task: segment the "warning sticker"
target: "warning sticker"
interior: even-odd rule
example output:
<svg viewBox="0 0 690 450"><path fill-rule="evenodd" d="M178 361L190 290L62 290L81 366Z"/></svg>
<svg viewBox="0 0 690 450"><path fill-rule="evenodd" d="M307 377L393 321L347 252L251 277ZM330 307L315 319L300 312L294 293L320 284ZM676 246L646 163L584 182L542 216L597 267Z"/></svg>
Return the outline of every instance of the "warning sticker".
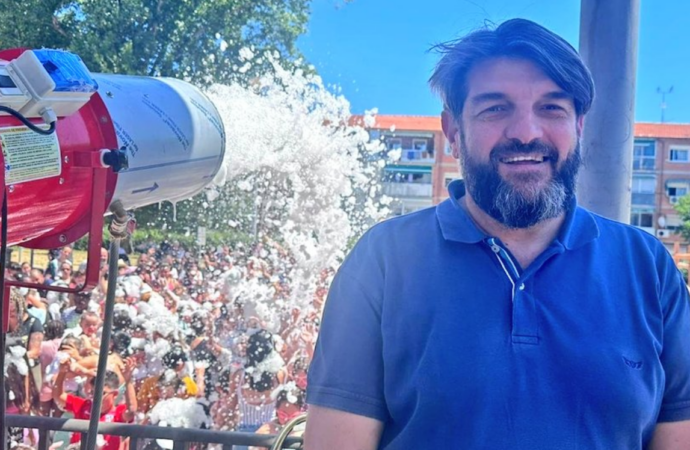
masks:
<svg viewBox="0 0 690 450"><path fill-rule="evenodd" d="M61 165L60 148L56 132L49 135L42 135L30 130L26 127L8 127L0 129L0 142L5 162L5 183L9 185L57 176L61 175Z"/></svg>

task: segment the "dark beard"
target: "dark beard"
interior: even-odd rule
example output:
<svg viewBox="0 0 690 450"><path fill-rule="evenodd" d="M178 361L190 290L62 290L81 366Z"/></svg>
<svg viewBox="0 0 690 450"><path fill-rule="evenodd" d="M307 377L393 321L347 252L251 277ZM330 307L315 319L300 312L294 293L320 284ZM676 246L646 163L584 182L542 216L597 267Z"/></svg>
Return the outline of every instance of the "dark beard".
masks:
<svg viewBox="0 0 690 450"><path fill-rule="evenodd" d="M539 141L528 144L521 144L515 141L497 145L490 153L490 162L486 164L476 162L469 156L463 135L461 138L460 154L461 168L467 191L477 205L490 216L508 228L517 229L529 228L545 220L559 216L569 208L575 196L577 174L582 163L579 140L574 150L564 162L561 168L557 169L558 153L555 148ZM547 163L551 164L554 175L545 187L536 186L534 177L528 174L514 178L520 185L515 186L501 177L498 171L499 158L528 153L537 153L548 157Z"/></svg>

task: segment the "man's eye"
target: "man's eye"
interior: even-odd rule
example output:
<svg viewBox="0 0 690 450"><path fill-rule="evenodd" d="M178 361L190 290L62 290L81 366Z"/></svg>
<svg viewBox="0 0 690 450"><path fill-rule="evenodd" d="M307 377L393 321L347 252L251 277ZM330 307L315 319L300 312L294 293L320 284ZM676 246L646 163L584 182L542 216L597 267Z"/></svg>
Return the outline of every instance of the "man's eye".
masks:
<svg viewBox="0 0 690 450"><path fill-rule="evenodd" d="M543 106L543 108L547 110L558 111L562 111L565 109L561 106L556 104L548 104Z"/></svg>
<svg viewBox="0 0 690 450"><path fill-rule="evenodd" d="M484 110L484 112L490 112L488 113L495 112L501 112L506 110L507 108L504 106L506 105L494 105Z"/></svg>

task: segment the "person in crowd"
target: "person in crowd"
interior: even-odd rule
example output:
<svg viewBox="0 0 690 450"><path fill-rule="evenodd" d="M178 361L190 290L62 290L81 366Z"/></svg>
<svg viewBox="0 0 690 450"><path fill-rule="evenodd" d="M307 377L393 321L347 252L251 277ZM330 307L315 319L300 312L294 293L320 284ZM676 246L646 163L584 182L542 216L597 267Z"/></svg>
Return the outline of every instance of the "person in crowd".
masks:
<svg viewBox="0 0 690 450"><path fill-rule="evenodd" d="M162 401L174 398L198 402L213 416L212 427L216 429L252 431L275 418L276 398L270 395L279 383L296 383L304 377L298 355L306 355L298 329L310 313L297 311L294 320L274 320L275 334L263 330L268 324L257 317L255 299L248 303L252 306L245 310L246 301L238 298L252 271L245 270L246 259L243 254L260 254L251 250L231 252L230 245L226 251L232 262L217 256L215 250L203 251L194 250L155 252L161 248L154 245L148 254L132 257L132 268L123 269L116 290L124 293L113 317L113 332L107 367L118 378L119 386L124 386L127 362L131 360L137 366L131 375L131 382L136 388L139 420L143 420ZM12 412L58 417L66 411L71 414L85 404L75 400L69 408L54 398L69 395L89 401L99 356L108 266L100 275L104 283L92 291L66 295L48 292L48 312L45 316L45 340L31 356L40 361L38 365L40 393L30 384L31 379L15 370L16 385L22 387L21 396L11 398ZM30 350L31 330L35 332L43 317L14 312L41 309L43 302L38 291L15 291L19 294L12 306L11 329L19 335L16 340L24 351ZM286 289L277 294L275 265L255 261L255 266L261 268L260 282L253 286L267 286L265 301L272 302L284 298ZM53 286L81 288L85 280L82 273L65 270L69 264L65 262L58 267ZM290 351L281 343L280 335L294 336ZM232 272L232 290L227 289L227 272ZM116 385L114 380L106 386L105 392L112 392ZM110 420L119 414L114 412L103 419ZM60 370L65 374L58 382ZM279 349L287 358L280 358Z"/></svg>
<svg viewBox="0 0 690 450"><path fill-rule="evenodd" d="M70 265L70 271L71 269L72 261L71 261L73 249L69 246L65 246L60 249L57 257L53 259L49 262L48 266L44 272L45 275L51 282L61 277L61 269L62 265L66 263Z"/></svg>
<svg viewBox="0 0 690 450"><path fill-rule="evenodd" d="M31 270L31 266L28 262L25 262L21 263L21 273L25 279L30 279Z"/></svg>
<svg viewBox="0 0 690 450"><path fill-rule="evenodd" d="M8 313L9 317L8 324L8 339L18 340L18 344L26 350L25 357L28 368L28 373L26 376L26 390L27 394L25 399L31 403L22 405L22 412L27 412L32 408L38 407L38 390L42 383L42 373L39 359L41 351L41 347L44 337L44 332L43 327L39 320L28 314L24 296L15 288L11 288L10 293Z"/></svg>
<svg viewBox="0 0 690 450"><path fill-rule="evenodd" d="M82 314L88 309L91 298L91 293L87 292L78 292L76 293L70 294L70 299L73 304L73 306L66 308L62 313L62 320L65 324L66 328L74 328L79 325Z"/></svg>
<svg viewBox="0 0 690 450"><path fill-rule="evenodd" d="M62 342L63 336L65 332L65 327L63 322L59 320L50 320L44 326L44 339L41 345L41 349L39 359L42 372L42 383L39 395L39 414L46 417L52 417L59 413L52 398L52 380L49 376L48 369L49 367L57 357L57 354Z"/></svg>
<svg viewBox="0 0 690 450"><path fill-rule="evenodd" d="M32 283L39 285L43 285L47 286L50 285L44 274L43 270L37 268L33 268L30 272L30 276L29 278ZM42 298L46 298L47 294L47 289L43 288L37 288L39 293Z"/></svg>
<svg viewBox="0 0 690 450"><path fill-rule="evenodd" d="M92 311L84 311L81 316L79 322L79 326L69 331L78 336L82 342L82 356L96 355L98 353L100 345L100 340L98 333L101 323L99 315Z"/></svg>
<svg viewBox="0 0 690 450"><path fill-rule="evenodd" d="M73 269L71 261L67 260L60 264L59 271L57 275L56 280L61 280L64 282L68 282L71 280Z"/></svg>
<svg viewBox="0 0 690 450"><path fill-rule="evenodd" d="M139 412L146 413L162 398L169 398L176 397L185 399L197 397L199 391L197 385L188 372L187 364L188 358L184 350L180 345L176 345L169 352L164 355L163 360L164 365L167 370L159 375L148 377L143 383L138 393L138 397ZM160 392L163 386L165 392Z"/></svg>
<svg viewBox="0 0 690 450"><path fill-rule="evenodd" d="M132 379L132 372L135 364L133 360L128 360L125 365L122 375L124 379L124 402L118 404L117 399L121 382L118 374L112 371L106 372L99 422L126 423L132 422L137 410L137 402ZM75 419L89 420L91 411L92 400L71 394L66 393L63 386L66 377L73 369L71 360L67 360L60 363L60 368L55 381L55 386L53 390L53 399L59 407L73 414ZM100 450L119 450L121 441L120 436L103 435L103 444ZM80 433L73 433L70 443L80 442ZM95 377L90 380L92 388Z"/></svg>
<svg viewBox="0 0 690 450"><path fill-rule="evenodd" d="M288 386L280 386L275 394L276 399L275 404L276 415L274 419L262 425L256 432L258 434L278 434L285 425L291 420L304 412L305 400L305 395L303 391L294 387ZM303 428L296 430L300 436L303 432ZM261 450L257 447L250 447L250 450Z"/></svg>
<svg viewBox="0 0 690 450"><path fill-rule="evenodd" d="M48 305L45 299L40 297L38 290L34 289L28 289L25 298L27 306L27 311L30 315L34 317L43 325L44 325L49 316L48 309Z"/></svg>
<svg viewBox="0 0 690 450"><path fill-rule="evenodd" d="M249 336L247 346L247 361L243 370L239 370L233 374L231 388L232 397L228 409L233 411L232 416L236 430L242 432L254 432L264 424L273 420L275 413L275 402L271 394L278 384L276 374L284 365L280 357L275 350L273 335L265 330L260 330Z"/></svg>

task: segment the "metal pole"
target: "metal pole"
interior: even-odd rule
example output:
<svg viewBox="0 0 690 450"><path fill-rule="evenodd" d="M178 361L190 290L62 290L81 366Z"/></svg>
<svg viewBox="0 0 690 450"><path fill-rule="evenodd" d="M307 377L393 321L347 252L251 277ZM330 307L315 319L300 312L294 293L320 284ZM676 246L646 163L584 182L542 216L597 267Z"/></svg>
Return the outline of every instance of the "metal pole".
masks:
<svg viewBox="0 0 690 450"><path fill-rule="evenodd" d="M120 238L111 237L109 252L108 284L105 305L104 319L96 377L94 385L94 393L89 424L89 431L86 437L86 450L92 450L96 448L97 438L97 430L100 417L105 376L107 368L107 363L111 336L114 307L114 301L117 284Z"/></svg>
<svg viewBox="0 0 690 450"><path fill-rule="evenodd" d="M627 224L630 220L632 169L632 152L634 141L634 96L635 92L640 0L581 0L580 53L593 74L597 95L592 108L586 118L581 147L584 164L578 182L578 200L581 205L601 215Z"/></svg>

